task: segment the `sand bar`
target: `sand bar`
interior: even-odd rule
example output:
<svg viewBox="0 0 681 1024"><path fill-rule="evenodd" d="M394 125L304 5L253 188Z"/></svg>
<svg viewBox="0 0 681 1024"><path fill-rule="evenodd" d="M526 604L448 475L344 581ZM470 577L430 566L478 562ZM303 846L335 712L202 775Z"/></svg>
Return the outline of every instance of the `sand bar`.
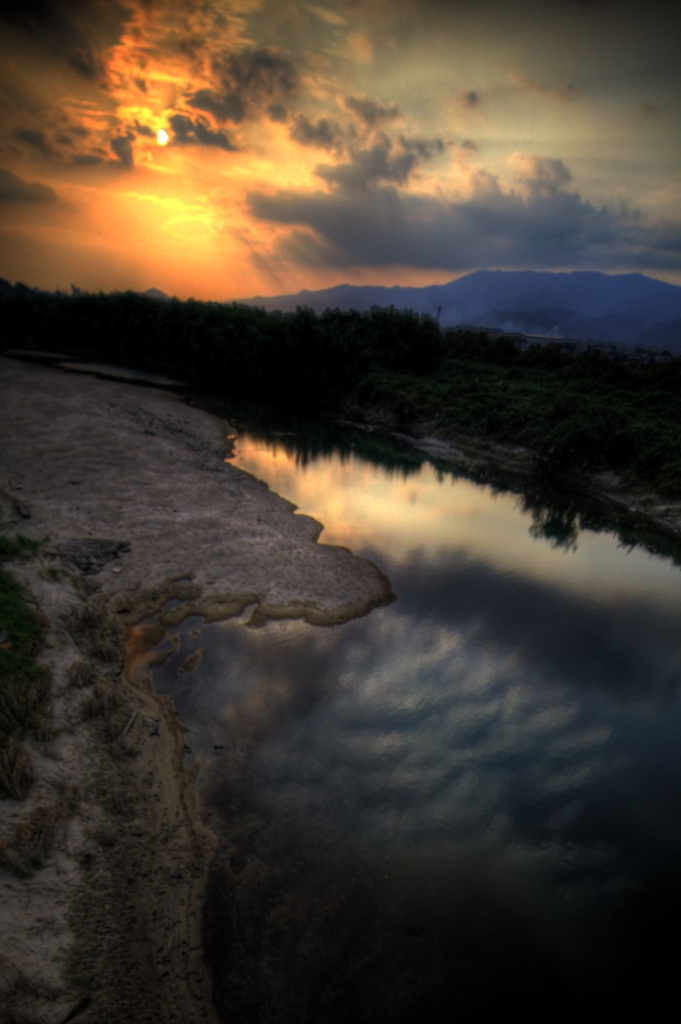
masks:
<svg viewBox="0 0 681 1024"><path fill-rule="evenodd" d="M39 558L8 567L28 585L47 622L48 642L40 658L53 670L55 739L46 744L28 740L36 780L26 801L0 800L0 838L8 836L38 808L68 807L42 867L25 879L0 868L0 1012L56 1024L75 1012L77 1021L195 1022L213 1020L210 988L201 957L200 920L204 880L214 841L199 819L194 767L183 768L184 734L170 701L154 692L140 651L190 613L216 620L249 610L254 627L272 618L298 617L320 626L344 622L394 598L389 583L375 566L344 549L317 544L322 527L257 480L226 462L228 425L167 393L0 358L0 533L21 533L44 542ZM155 616L158 624L145 631L139 624Z"/></svg>

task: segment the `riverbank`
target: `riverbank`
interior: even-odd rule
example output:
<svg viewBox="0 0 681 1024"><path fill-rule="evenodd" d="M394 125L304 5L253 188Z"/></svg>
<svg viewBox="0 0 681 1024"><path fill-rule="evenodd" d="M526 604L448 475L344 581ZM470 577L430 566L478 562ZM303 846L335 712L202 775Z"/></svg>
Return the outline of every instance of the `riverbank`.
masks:
<svg viewBox="0 0 681 1024"><path fill-rule="evenodd" d="M185 738L170 701L153 692L143 651L189 613L216 620L249 610L253 627L273 618L301 618L321 626L345 621L393 599L389 583L372 563L354 557L349 551L317 544L322 527L250 476L224 462L229 446L225 422L183 404L173 395L2 359L0 533L20 532L42 543L38 557L9 565L45 618L47 643L38 660L50 668L53 681L52 740L26 740L35 780L25 801L0 800L0 835L15 860L27 853L31 820L53 822L28 877L3 867L0 918L0 1006L6 1018L57 1024L76 1011L81 1021L212 1021L210 983L203 965L200 933L202 893L213 840L201 823L195 792L195 767L184 767Z"/></svg>
<svg viewBox="0 0 681 1024"><path fill-rule="evenodd" d="M613 528L625 543L636 543L636 535L645 546L650 543L663 554L669 547L678 548L681 557L681 499L672 499L643 482L612 471L591 471L585 467L555 468L529 447L503 443L481 435L445 427L436 419L414 416L409 419L387 406L354 402L346 404L339 422L372 434L381 434L408 445L432 459L436 464L504 489L512 489L522 493L534 492L539 506L543 501L559 510L567 508L574 517L581 517L584 525Z"/></svg>

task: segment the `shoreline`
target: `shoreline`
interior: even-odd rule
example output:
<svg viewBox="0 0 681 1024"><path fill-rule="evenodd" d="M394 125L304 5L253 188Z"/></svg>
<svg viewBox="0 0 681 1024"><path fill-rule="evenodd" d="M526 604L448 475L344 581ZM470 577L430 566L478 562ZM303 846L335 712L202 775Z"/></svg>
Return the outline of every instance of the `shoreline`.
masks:
<svg viewBox="0 0 681 1024"><path fill-rule="evenodd" d="M462 473L478 482L523 493L534 490L540 500L570 508L573 515L582 517L586 526L609 528L627 534L639 532L654 541L655 536L678 547L681 562L681 499L675 500L664 497L645 484L634 485L623 482L622 476L611 471L578 473L565 471L553 474L530 448L494 441L490 438L455 431L439 432L435 423L429 420L404 422L388 410L374 406L348 406L338 423L370 433L384 434L422 453L444 468Z"/></svg>
<svg viewBox="0 0 681 1024"><path fill-rule="evenodd" d="M346 550L317 543L322 527L250 475L226 463L226 424L169 394L4 359L0 419L7 442L0 453L0 531L43 541L38 558L6 565L27 587L47 622L46 645L38 659L52 670L54 740L44 744L28 740L35 780L26 801L0 800L0 837L17 836L32 812L56 807L62 793L70 793L69 813L54 825L42 864L27 879L0 869L0 1009L11 1017L57 1024L67 1018L87 1022L215 1022L201 942L201 903L214 841L202 822L195 785L197 766L184 767L185 733L170 699L154 692L145 653L176 622L197 613L212 621L236 615L252 604L251 626L275 618L301 618L318 625L344 622L395 598L379 568Z"/></svg>

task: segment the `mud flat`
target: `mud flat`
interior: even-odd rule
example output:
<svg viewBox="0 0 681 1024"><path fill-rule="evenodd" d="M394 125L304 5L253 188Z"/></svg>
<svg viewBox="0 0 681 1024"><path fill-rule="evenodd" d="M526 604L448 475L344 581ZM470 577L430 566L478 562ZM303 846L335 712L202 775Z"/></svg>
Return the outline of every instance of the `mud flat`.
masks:
<svg viewBox="0 0 681 1024"><path fill-rule="evenodd" d="M0 358L0 533L21 533L42 542L38 557L8 566L26 584L47 625L47 645L39 657L53 672L53 740L27 740L35 779L26 800L0 799L0 842L7 854L0 870L0 1017L6 1021L159 1022L190 1024L215 1020L201 948L201 907L214 838L201 822L195 787L196 767L183 768L185 735L170 700L154 692L143 651L189 613L219 620L249 610L253 627L273 618L303 618L318 626L340 623L393 599L390 584L375 566L346 550L317 544L322 527L254 478L226 462L228 425L169 394Z"/></svg>

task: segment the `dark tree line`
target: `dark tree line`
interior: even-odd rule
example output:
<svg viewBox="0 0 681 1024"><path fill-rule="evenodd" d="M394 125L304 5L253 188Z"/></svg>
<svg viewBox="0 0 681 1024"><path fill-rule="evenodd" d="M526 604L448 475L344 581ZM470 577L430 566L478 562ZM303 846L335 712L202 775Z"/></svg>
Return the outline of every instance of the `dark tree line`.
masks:
<svg viewBox="0 0 681 1024"><path fill-rule="evenodd" d="M86 354L137 368L164 369L188 378L194 386L282 403L312 406L350 391L365 374L382 366L400 372L420 374L433 371L443 358L443 342L437 322L430 317L389 309L375 309L365 314L328 311L320 318L312 310L300 308L293 314L277 315L242 305L173 300L161 302L130 293L107 295L86 295L76 299L50 295L0 296L0 314L5 345Z"/></svg>
<svg viewBox="0 0 681 1024"><path fill-rule="evenodd" d="M376 308L367 313L328 310L321 316L301 307L291 314L276 314L240 305L171 300L164 303L132 293L71 297L17 292L0 294L0 319L4 348L30 348L93 358L132 367L173 373L201 391L315 414L329 412L346 399L377 405L404 420L426 420L443 435L461 430L531 447L549 472L570 468L615 469L673 496L681 495L681 359L643 364L591 348L576 354L557 344L521 347L509 338L491 339L478 331L441 332L436 319L408 311Z"/></svg>

